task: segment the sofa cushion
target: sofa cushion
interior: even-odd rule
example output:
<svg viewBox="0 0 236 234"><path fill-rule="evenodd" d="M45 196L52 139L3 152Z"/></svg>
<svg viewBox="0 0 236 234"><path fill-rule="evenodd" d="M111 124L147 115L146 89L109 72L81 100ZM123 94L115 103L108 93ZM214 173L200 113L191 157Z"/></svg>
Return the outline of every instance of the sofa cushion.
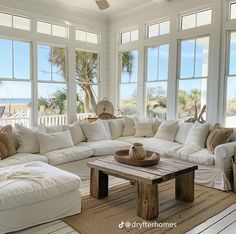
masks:
<svg viewBox="0 0 236 234"><path fill-rule="evenodd" d="M18 124L15 124L14 129L19 146L17 150L18 153L39 153L40 149L37 134L37 132L28 128L22 126Z"/></svg>
<svg viewBox="0 0 236 234"><path fill-rule="evenodd" d="M182 145L176 142L173 142L162 139L154 138L148 138L150 139L146 139L141 142L144 146L146 150L148 150L152 151L157 152L162 156L166 156L166 155L168 152L168 150L177 148Z"/></svg>
<svg viewBox="0 0 236 234"><path fill-rule="evenodd" d="M165 120L167 121L163 121L157 131L156 135L153 137L166 140L170 141L174 141L175 137L178 127L178 121L170 120Z"/></svg>
<svg viewBox="0 0 236 234"><path fill-rule="evenodd" d="M213 165L214 163L214 155L210 153L207 149L202 149L201 147L193 145L181 145L180 147L173 149L168 150L167 156L182 160L194 163L206 165Z"/></svg>
<svg viewBox="0 0 236 234"><path fill-rule="evenodd" d="M127 150L130 148L131 144L124 142L123 142L116 140L103 140L105 141L89 142L82 142L77 145L81 146L85 146L91 148L93 151L93 155L96 156L109 155L113 155L116 151L123 150Z"/></svg>
<svg viewBox="0 0 236 234"><path fill-rule="evenodd" d="M87 147L81 146L74 146L72 147L63 149L52 151L49 152L44 154L45 157L47 157L49 164L54 165L56 165L74 161L79 160L86 158L87 158L93 155L93 150Z"/></svg>
<svg viewBox="0 0 236 234"><path fill-rule="evenodd" d="M82 126L83 131L86 137L88 142L92 142L96 141L107 140L111 139L111 136L109 128L107 122L101 121L103 120L99 120L92 123L83 123ZM107 123L107 127L106 125Z"/></svg>
<svg viewBox="0 0 236 234"><path fill-rule="evenodd" d="M132 136L128 136L126 137L122 137L115 139L117 140L128 143L132 144L137 143L142 143L143 140L148 139L145 137L138 137Z"/></svg>
<svg viewBox="0 0 236 234"><path fill-rule="evenodd" d="M123 117L124 121L124 127L123 136L134 136L135 134L135 117L131 117L125 116Z"/></svg>
<svg viewBox="0 0 236 234"><path fill-rule="evenodd" d="M210 132L210 133L207 138L206 143L207 148L210 152L214 153L215 147L221 144L227 143L229 140L233 132L233 129L231 128L225 128L220 125L221 124L217 124L219 123L215 124L213 128Z"/></svg>
<svg viewBox="0 0 236 234"><path fill-rule="evenodd" d="M153 132L153 123L151 122L136 122L135 125L135 136L138 137L152 137L154 135Z"/></svg>
<svg viewBox="0 0 236 234"><path fill-rule="evenodd" d="M201 123L196 122L191 128L189 131L189 132L185 141L185 144L188 144L201 147L201 148L205 148L206 139L209 133L210 129L210 124L208 123L201 124Z"/></svg>
<svg viewBox="0 0 236 234"><path fill-rule="evenodd" d="M48 134L42 133L38 133L38 138L40 146L40 153L43 154L44 154L48 152L60 149L68 148L74 146L72 138L69 130L66 131Z"/></svg>
<svg viewBox="0 0 236 234"><path fill-rule="evenodd" d="M7 167L1 169L0 174L0 188L2 187L5 189L1 189L0 206L0 210L9 209L32 204L45 200L46 200L68 193L75 190L79 188L80 184L80 178L73 174L49 165L42 162L31 162L20 165ZM13 180L5 179L7 174L7 178L11 178Z"/></svg>
<svg viewBox="0 0 236 234"><path fill-rule="evenodd" d="M113 139L115 139L121 137L123 135L124 127L124 120L122 119L110 119L112 120L108 120L108 123L112 138Z"/></svg>
<svg viewBox="0 0 236 234"><path fill-rule="evenodd" d="M184 144L184 143L191 128L194 124L194 123L193 123L184 122L180 123L175 137L175 141L179 143Z"/></svg>
<svg viewBox="0 0 236 234"><path fill-rule="evenodd" d="M70 131L71 135L74 145L78 144L80 142L86 141L86 138L83 132L81 125L81 121L77 121L67 126L69 131ZM65 131L65 126L64 129Z"/></svg>
<svg viewBox="0 0 236 234"><path fill-rule="evenodd" d="M0 168L6 167L14 165L17 165L29 162L39 161L43 162L48 163L48 159L47 158L43 156L38 154L22 153L18 153L14 155L12 155L12 156L0 161Z"/></svg>

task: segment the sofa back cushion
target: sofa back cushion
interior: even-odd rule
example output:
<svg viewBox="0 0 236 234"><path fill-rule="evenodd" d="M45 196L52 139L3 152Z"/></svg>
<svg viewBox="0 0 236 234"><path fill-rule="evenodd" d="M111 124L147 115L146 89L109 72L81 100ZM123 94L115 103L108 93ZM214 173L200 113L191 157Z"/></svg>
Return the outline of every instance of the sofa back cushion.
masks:
<svg viewBox="0 0 236 234"><path fill-rule="evenodd" d="M45 133L37 133L37 135L40 147L40 153L43 154L44 154L51 151L67 148L74 146L70 131L68 130L66 131L60 132L47 134Z"/></svg>
<svg viewBox="0 0 236 234"><path fill-rule="evenodd" d="M153 137L154 133L153 132L153 123L151 122L136 122L135 125L135 136L138 137Z"/></svg>
<svg viewBox="0 0 236 234"><path fill-rule="evenodd" d="M101 120L98 120L92 123L84 123L81 125L84 133L87 139L87 141L91 142L96 141L106 140L110 140L111 138L111 134L108 125L107 120L106 122Z"/></svg>
<svg viewBox="0 0 236 234"><path fill-rule="evenodd" d="M167 121L163 121L157 131L156 135L153 137L166 140L170 141L174 141L175 137L178 127L178 121L170 120L165 120Z"/></svg>
<svg viewBox="0 0 236 234"><path fill-rule="evenodd" d="M11 125L7 125L7 126L1 128L0 131L0 160L4 159L10 156L15 154L16 153L16 149L14 144L14 140L13 136L12 129Z"/></svg>
<svg viewBox="0 0 236 234"><path fill-rule="evenodd" d="M86 141L86 137L85 136L81 126L81 121L77 121L73 123L69 125L68 124L65 128L64 126L64 130L65 132L66 128L70 131L71 135L74 145L75 145L81 142Z"/></svg>
<svg viewBox="0 0 236 234"><path fill-rule="evenodd" d="M233 132L233 129L231 128L225 128L220 125L221 124L217 124L219 123L215 124L207 138L206 144L207 148L210 152L214 153L215 147L221 144L227 143L229 140Z"/></svg>
<svg viewBox="0 0 236 234"><path fill-rule="evenodd" d="M122 119L110 119L112 120L108 120L108 123L110 131L112 138L112 139L116 139L117 138L122 137L124 129L124 120Z"/></svg>
<svg viewBox="0 0 236 234"><path fill-rule="evenodd" d="M206 139L209 133L210 129L210 124L208 123L203 123L196 122L190 129L186 139L185 144L190 144L196 146L198 146L205 149Z"/></svg>
<svg viewBox="0 0 236 234"><path fill-rule="evenodd" d="M124 121L124 127L123 136L134 136L135 134L135 121L134 117L123 116L125 117L123 117Z"/></svg>
<svg viewBox="0 0 236 234"><path fill-rule="evenodd" d="M18 153L39 153L40 149L38 140L37 133L36 131L30 129L18 124L15 124L14 128L14 132L16 136L19 146L17 150Z"/></svg>
<svg viewBox="0 0 236 234"><path fill-rule="evenodd" d="M178 124L180 125L179 126L175 137L175 142L177 142L181 144L184 144L188 134L191 128L194 124L195 123L182 122Z"/></svg>

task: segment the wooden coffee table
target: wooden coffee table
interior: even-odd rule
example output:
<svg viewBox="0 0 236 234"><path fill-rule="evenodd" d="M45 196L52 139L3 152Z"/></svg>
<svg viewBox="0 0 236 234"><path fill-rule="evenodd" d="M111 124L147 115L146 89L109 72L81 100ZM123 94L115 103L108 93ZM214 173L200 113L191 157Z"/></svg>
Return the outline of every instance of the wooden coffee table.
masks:
<svg viewBox="0 0 236 234"><path fill-rule="evenodd" d="M123 164L116 161L112 155L104 159L99 159L87 164L90 169L90 195L95 198L100 199L108 196L108 175L110 175L125 179L135 183L137 190L136 189L137 207L137 215L142 218L148 220L154 219L158 216L159 212L158 184L170 180L175 179L175 195L176 199L191 202L194 200L194 182L195 170L198 169L198 166L190 163L163 158L162 157L158 165L150 167L140 167Z"/></svg>

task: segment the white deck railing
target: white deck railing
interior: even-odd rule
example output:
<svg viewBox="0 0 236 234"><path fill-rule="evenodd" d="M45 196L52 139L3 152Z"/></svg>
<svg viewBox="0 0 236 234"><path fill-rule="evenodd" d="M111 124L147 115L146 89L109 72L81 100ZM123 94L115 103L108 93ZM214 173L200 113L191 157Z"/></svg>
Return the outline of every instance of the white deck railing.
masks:
<svg viewBox="0 0 236 234"><path fill-rule="evenodd" d="M67 115L46 115L44 116L39 116L38 121L39 124L42 124L46 126L65 125L67 124ZM10 125L19 124L23 125L27 127L30 127L30 118L26 116L25 117L21 117L5 118L0 118L0 124L1 126ZM91 117L92 114L90 113L81 113L77 114L77 119L80 120L82 120Z"/></svg>

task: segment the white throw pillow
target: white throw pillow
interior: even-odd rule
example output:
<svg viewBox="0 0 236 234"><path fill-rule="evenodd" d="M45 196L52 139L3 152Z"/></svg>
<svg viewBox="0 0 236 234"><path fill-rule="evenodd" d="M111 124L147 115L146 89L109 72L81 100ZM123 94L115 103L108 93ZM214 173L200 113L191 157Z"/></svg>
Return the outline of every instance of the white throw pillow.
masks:
<svg viewBox="0 0 236 234"><path fill-rule="evenodd" d="M14 133L18 142L19 146L17 150L18 153L39 153L40 149L38 140L37 136L37 132L23 126L18 124L15 124L14 129Z"/></svg>
<svg viewBox="0 0 236 234"><path fill-rule="evenodd" d="M70 131L68 129L67 131L54 133L48 134L43 133L39 133L37 134L40 147L40 153L43 154L44 154L51 151L67 148L74 146Z"/></svg>
<svg viewBox="0 0 236 234"><path fill-rule="evenodd" d="M206 139L209 133L210 129L210 124L208 123L200 124L202 123L196 122L191 128L189 132L185 141L185 144L190 144L196 146L198 146L202 148L205 148Z"/></svg>
<svg viewBox="0 0 236 234"><path fill-rule="evenodd" d="M183 144L184 144L188 134L191 128L194 124L195 123L182 122L181 124L180 122L175 138L175 142L177 142Z"/></svg>
<svg viewBox="0 0 236 234"><path fill-rule="evenodd" d="M135 136L138 137L152 137L154 135L153 132L153 123L151 122L136 122L135 125Z"/></svg>
<svg viewBox="0 0 236 234"><path fill-rule="evenodd" d="M154 118L152 119L153 125L153 131L154 135L155 135L157 131L161 124L161 122L158 118Z"/></svg>
<svg viewBox="0 0 236 234"><path fill-rule="evenodd" d="M124 116L123 118L124 120L124 127L123 136L134 136L135 134L135 119L131 117Z"/></svg>
<svg viewBox="0 0 236 234"><path fill-rule="evenodd" d="M98 141L105 140L109 140L111 139L111 135L109 131L108 133L109 128L105 127L106 123L103 121L99 120L92 123L84 123L81 125L84 133L86 137L88 142Z"/></svg>
<svg viewBox="0 0 236 234"><path fill-rule="evenodd" d="M81 122L79 121L77 121L67 126L71 134L72 139L74 144L75 145L81 142L86 141L86 137L85 137L84 133L80 124ZM64 131L66 130L64 126Z"/></svg>
<svg viewBox="0 0 236 234"><path fill-rule="evenodd" d="M124 128L124 120L122 119L111 119L113 120L108 120L108 123L112 138L112 139L116 139L117 138L122 137Z"/></svg>
<svg viewBox="0 0 236 234"><path fill-rule="evenodd" d="M170 120L165 120L167 121L163 121L157 131L156 135L153 137L166 140L170 141L174 141L175 137L178 127L178 121Z"/></svg>

